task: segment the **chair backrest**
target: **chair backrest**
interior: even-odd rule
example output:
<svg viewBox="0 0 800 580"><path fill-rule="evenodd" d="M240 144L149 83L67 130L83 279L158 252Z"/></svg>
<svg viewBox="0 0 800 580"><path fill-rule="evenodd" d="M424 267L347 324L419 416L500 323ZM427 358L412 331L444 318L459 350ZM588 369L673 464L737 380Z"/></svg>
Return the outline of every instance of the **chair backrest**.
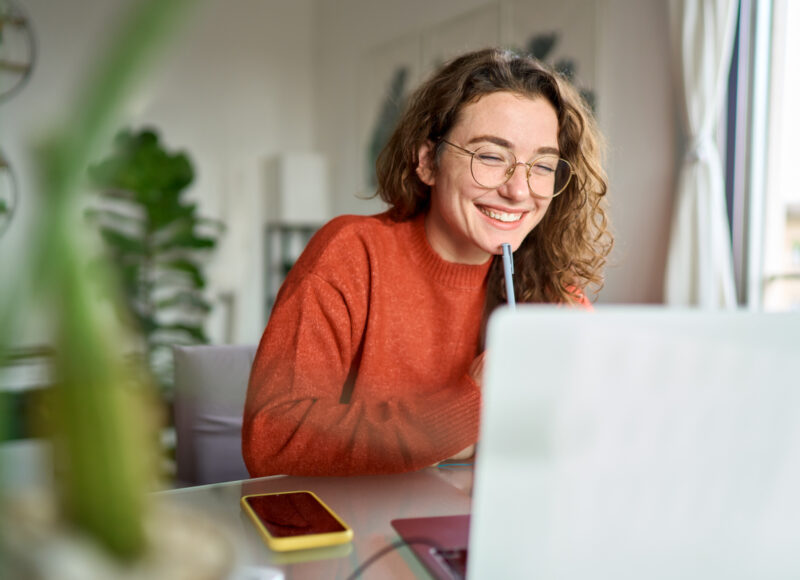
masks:
<svg viewBox="0 0 800 580"><path fill-rule="evenodd" d="M175 382L174 413L176 436L176 473L178 485L197 485L249 478L241 453L241 438L242 418L249 376L257 346L173 346Z"/></svg>

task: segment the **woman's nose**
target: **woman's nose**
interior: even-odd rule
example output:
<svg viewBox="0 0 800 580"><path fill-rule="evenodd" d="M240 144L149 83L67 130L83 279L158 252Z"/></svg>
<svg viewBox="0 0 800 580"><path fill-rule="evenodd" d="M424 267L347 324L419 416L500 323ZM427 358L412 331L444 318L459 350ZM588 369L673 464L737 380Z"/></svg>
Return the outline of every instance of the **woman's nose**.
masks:
<svg viewBox="0 0 800 580"><path fill-rule="evenodd" d="M513 173L507 182L500 188L499 193L504 197L515 200L522 200L527 198L530 194L527 178L527 167L523 162L519 162L513 166Z"/></svg>

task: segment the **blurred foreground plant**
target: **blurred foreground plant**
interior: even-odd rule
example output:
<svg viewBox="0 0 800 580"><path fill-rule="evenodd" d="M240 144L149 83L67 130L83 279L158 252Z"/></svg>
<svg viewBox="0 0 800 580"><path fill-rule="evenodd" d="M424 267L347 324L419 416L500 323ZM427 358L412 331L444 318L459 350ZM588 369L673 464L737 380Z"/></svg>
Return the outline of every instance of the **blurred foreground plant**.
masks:
<svg viewBox="0 0 800 580"><path fill-rule="evenodd" d="M51 322L56 359L53 415L54 454L59 461L58 500L69 523L102 545L107 551L123 560L134 560L146 547L143 523L150 456L155 450L145 431L149 420L145 412L147 388L122 358L124 331L99 307L97 281L86 277L86 258L94 253L81 221L86 172L90 160L109 137L110 129L146 62L190 5L192 0L144 0L132 5L132 10L73 110L35 152L39 192L44 209L33 227L31 255L24 272L4 272L0 309L0 354L6 352L27 309L43 309ZM104 292L119 299L118 285L109 269L97 274Z"/></svg>

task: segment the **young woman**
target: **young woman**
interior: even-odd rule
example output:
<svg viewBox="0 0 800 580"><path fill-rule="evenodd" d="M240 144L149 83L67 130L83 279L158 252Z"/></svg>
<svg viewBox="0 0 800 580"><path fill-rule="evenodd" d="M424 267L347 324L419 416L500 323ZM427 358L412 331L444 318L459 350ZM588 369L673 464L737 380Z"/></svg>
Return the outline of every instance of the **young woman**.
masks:
<svg viewBox="0 0 800 580"><path fill-rule="evenodd" d="M602 269L611 246L604 206L607 184L601 165L600 138L590 112L573 87L535 60L494 48L463 55L443 67L417 90L377 164L379 194L390 210L377 216L339 216L316 233L282 285L254 362L244 415L243 455L250 474L339 475L401 472L419 469L451 457L469 457L477 440L481 400L482 330L492 309L505 300L500 244L509 243L514 251L516 301L590 306L585 290L602 286Z"/></svg>

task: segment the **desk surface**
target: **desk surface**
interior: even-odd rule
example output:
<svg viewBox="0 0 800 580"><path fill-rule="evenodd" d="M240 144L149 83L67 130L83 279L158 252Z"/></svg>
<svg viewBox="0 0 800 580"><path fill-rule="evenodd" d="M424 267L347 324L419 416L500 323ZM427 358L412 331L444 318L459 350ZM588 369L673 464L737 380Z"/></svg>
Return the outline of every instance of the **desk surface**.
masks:
<svg viewBox="0 0 800 580"><path fill-rule="evenodd" d="M373 554L400 539L389 523L396 518L463 514L470 513L473 472L472 467L442 466L406 474L375 476L341 477L297 477L281 476L246 480L165 491L157 494L160 500L193 507L207 514L232 538L236 553L237 567L268 566L281 569L287 579L345 578ZM341 546L279 554L268 549L248 517L241 511L239 500L243 495L292 490L312 490L354 529L354 542ZM364 578L430 578L408 547L402 547L371 564L364 573Z"/></svg>

